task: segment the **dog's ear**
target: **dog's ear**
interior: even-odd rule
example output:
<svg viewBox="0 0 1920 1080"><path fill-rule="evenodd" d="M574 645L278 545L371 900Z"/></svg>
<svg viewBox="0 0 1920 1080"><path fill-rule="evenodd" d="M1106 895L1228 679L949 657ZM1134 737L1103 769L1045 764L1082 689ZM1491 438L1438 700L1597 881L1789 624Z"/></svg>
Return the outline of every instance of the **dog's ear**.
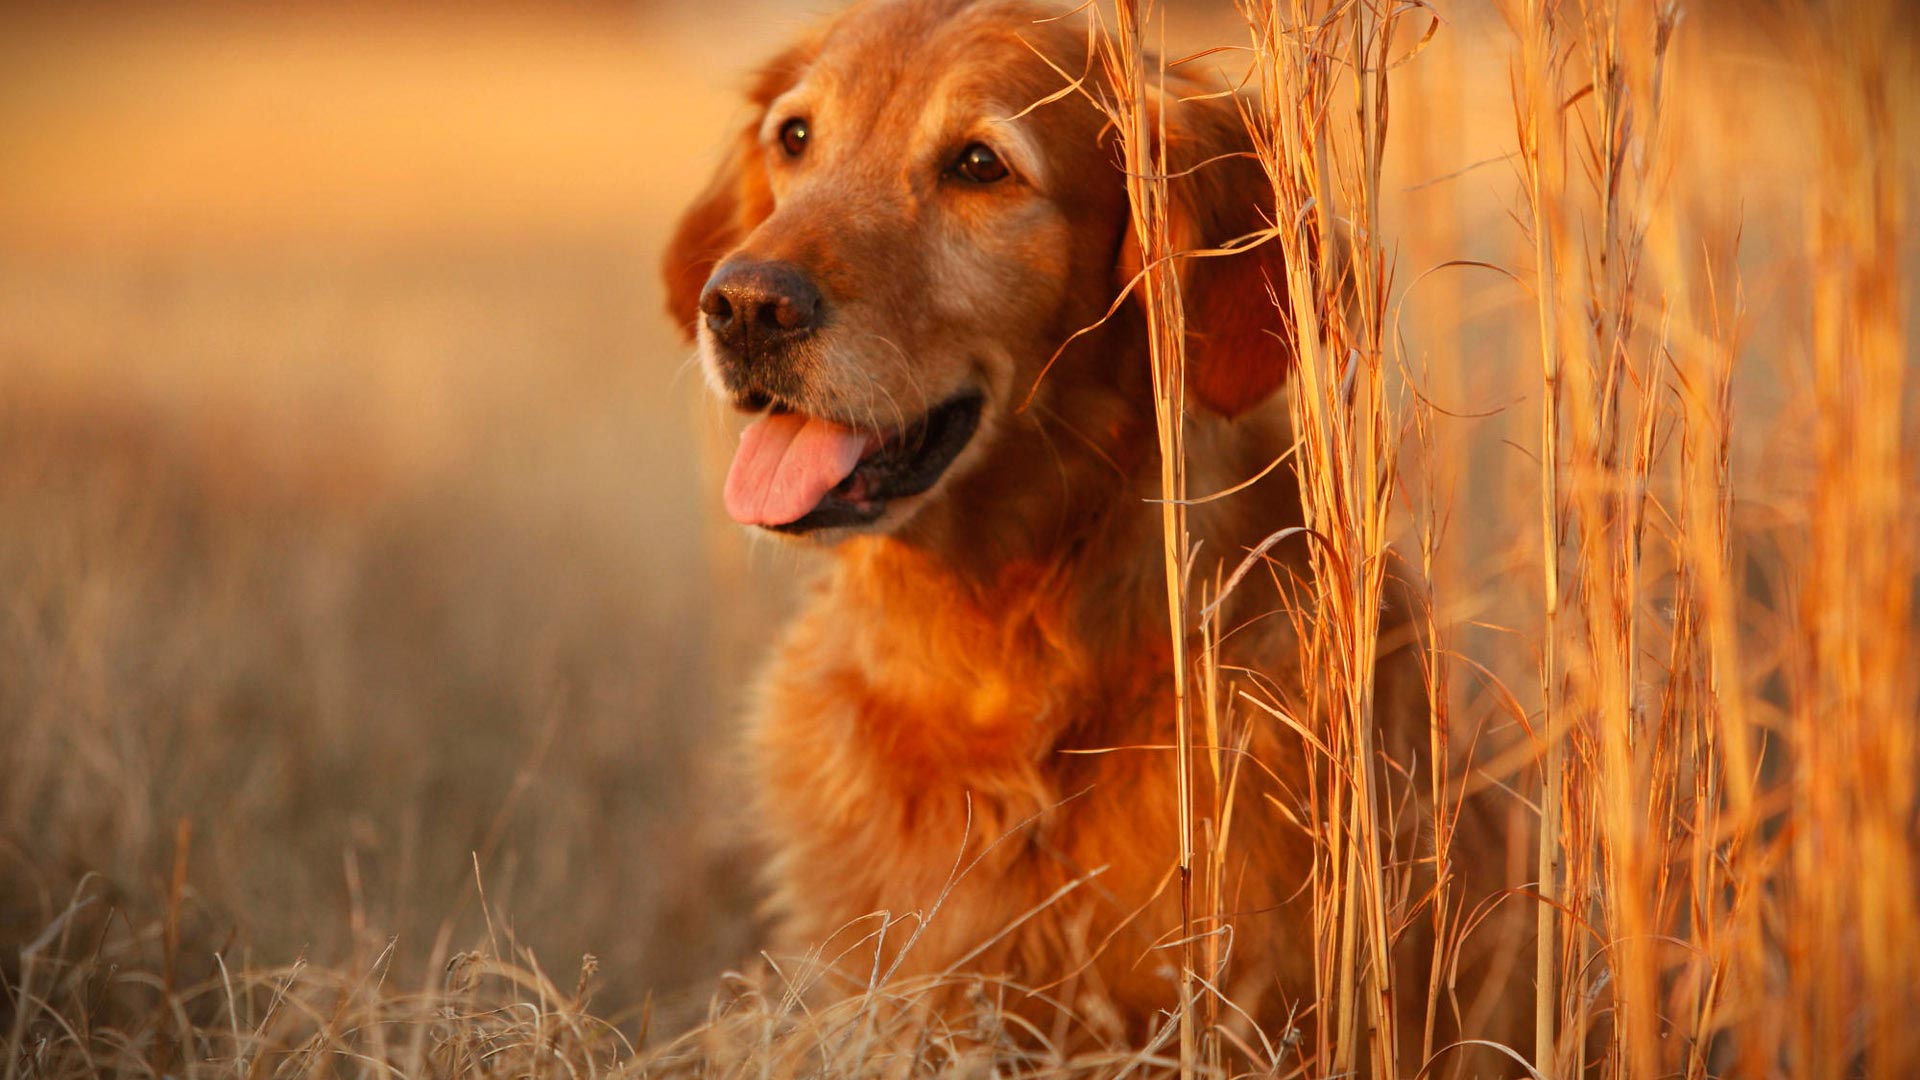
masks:
<svg viewBox="0 0 1920 1080"><path fill-rule="evenodd" d="M682 216L665 251L662 264L668 313L690 341L693 335L701 293L716 264L744 241L748 234L772 213L772 196L761 158L759 135L768 105L795 84L815 52L812 42L790 48L761 69L750 90L751 118L735 135L718 170Z"/></svg>
<svg viewBox="0 0 1920 1080"><path fill-rule="evenodd" d="M1261 403L1282 385L1294 359L1292 334L1282 310L1287 294L1285 266L1278 241L1271 238L1238 254L1219 256L1180 255L1220 247L1271 229L1273 200L1271 182L1252 152L1252 142L1234 96L1177 99L1171 87L1157 96L1165 120L1171 250L1175 253L1186 321L1188 394L1217 414L1231 418ZM1117 274L1123 287L1136 279L1143 265L1138 240L1129 225Z"/></svg>

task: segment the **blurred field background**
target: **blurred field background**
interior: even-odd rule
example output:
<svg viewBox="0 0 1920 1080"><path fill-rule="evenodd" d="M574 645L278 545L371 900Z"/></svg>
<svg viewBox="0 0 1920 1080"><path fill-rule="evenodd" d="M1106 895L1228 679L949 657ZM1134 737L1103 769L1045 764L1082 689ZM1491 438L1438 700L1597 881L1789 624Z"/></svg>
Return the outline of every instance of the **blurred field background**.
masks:
<svg viewBox="0 0 1920 1080"><path fill-rule="evenodd" d="M605 983L627 999L702 983L747 951L748 918L712 759L747 661L714 654L754 591L778 597L781 574L732 590L711 570L712 505L700 473L698 382L660 310L656 251L735 115L739 73L798 17L626 5L216 5L7 7L0 17L0 577L0 936L9 959L65 906L79 878L140 926L164 906L176 853L186 852L181 910L200 966L228 938L278 961L341 962L394 938L418 967L481 868L496 900L543 955L599 954Z"/></svg>
<svg viewBox="0 0 1920 1080"><path fill-rule="evenodd" d="M76 994L128 998L222 979L217 960L266 974L297 962L325 985L438 987L448 958L513 937L569 990L582 954L597 956L592 1005L628 1037L699 1014L720 973L753 955L751 857L734 843L728 738L741 694L803 562L745 544L717 514L717 462L730 435L660 310L657 251L741 115L736 92L752 65L814 17L817 5L719 0L713 3L9 5L0 14L0 974L18 989L31 956L93 957L95 969L18 1033L45 1046ZM1460 650L1537 708L1537 514L1538 344L1509 79L1512 35L1490 7L1440 5L1450 23L1397 83L1388 204L1410 350L1433 363L1435 400L1461 418L1442 421L1433 473L1454 510L1436 579ZM1751 599L1784 619L1822 483L1814 449L1811 225L1819 192L1821 73L1807 64L1797 7L1692 4L1676 41L1665 122L1676 157L1661 206L1738 281L1743 300L1731 456ZM1920 276L1912 139L1896 145L1899 307L1911 313ZM1244 36L1225 4L1172 10L1174 51ZM1789 722L1790 647L1755 663L1756 695ZM1915 132L1911 38L1891 47L1898 131ZM1462 679L1459 712L1486 722L1506 709L1508 689ZM154 1067L216 1053L148 1033L134 1052ZM1478 271L1421 272L1456 258L1511 267L1521 280ZM1906 354L1905 448L1914 446L1914 357ZM27 1010L12 994L0 1007L0 1036ZM82 919L60 920L76 896L93 898Z"/></svg>

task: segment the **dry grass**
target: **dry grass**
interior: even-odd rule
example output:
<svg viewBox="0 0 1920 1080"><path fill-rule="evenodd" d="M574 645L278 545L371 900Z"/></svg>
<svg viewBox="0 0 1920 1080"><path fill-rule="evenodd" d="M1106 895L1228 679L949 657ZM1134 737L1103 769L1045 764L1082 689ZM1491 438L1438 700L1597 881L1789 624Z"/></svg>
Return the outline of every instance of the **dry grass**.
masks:
<svg viewBox="0 0 1920 1080"><path fill-rule="evenodd" d="M1189 60L1241 79L1273 197L1269 242L1287 254L1286 309L1301 347L1291 393L1310 572L1277 581L1257 557L1190 551L1184 530L1181 317L1147 91L1164 13L1147 3L1103 8L1156 343L1170 625L1180 630L1182 837L1185 979L1154 1042L1068 1057L1053 1050L1073 1022L1032 1030L994 1007L1009 986L972 982L976 1016L938 1019L915 1007L930 987L886 977L836 986L819 958L780 958L707 981L749 954L745 890L725 861L724 786L699 781L762 600L738 587L738 545L702 535L676 359L639 374L598 358L672 350L621 282L646 271L644 225L604 243L576 239L611 210L589 199L504 241L396 258L405 204L382 210L379 245L288 257L190 246L62 252L62 224L16 213L0 259L0 581L0 973L4 1076L583 1075L1170 1075L1903 1076L1920 1072L1920 662L1915 537L1920 531L1920 387L1907 318L1917 296L1915 36L1891 2L1750 13L1609 0L1514 0L1494 8L1267 0L1183 36L1233 47ZM1205 927L1220 910L1238 732L1267 722L1309 731L1308 788L1288 813L1320 840L1310 880L1316 982L1292 1032L1245 1033L1217 993L1233 957ZM1217 668L1206 613L1223 588L1269 589L1296 626L1310 686L1271 696ZM1420 647L1432 722L1416 752L1380 746L1373 717L1383 608L1404 576L1424 598ZM1485 820L1501 821L1507 891L1483 903L1468 885ZM1479 948L1506 970L1461 966Z"/></svg>

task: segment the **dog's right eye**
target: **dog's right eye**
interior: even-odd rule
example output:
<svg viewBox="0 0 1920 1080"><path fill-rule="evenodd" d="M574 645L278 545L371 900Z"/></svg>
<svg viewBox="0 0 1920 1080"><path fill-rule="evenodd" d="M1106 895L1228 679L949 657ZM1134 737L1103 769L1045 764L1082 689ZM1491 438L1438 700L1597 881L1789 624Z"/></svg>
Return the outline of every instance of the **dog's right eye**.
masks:
<svg viewBox="0 0 1920 1080"><path fill-rule="evenodd" d="M982 185L994 183L1007 178L1011 173L1004 161L989 147L982 143L968 144L949 172L973 183Z"/></svg>
<svg viewBox="0 0 1920 1080"><path fill-rule="evenodd" d="M779 139L782 147L789 157L797 158L804 152L810 134L807 121L800 118L786 120L779 130Z"/></svg>

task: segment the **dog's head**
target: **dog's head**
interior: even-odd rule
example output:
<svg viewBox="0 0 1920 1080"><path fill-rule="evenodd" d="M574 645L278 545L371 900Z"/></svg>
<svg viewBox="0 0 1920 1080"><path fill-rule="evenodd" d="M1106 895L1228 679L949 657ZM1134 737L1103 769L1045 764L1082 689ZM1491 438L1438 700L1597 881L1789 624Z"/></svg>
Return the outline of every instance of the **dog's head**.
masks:
<svg viewBox="0 0 1920 1080"><path fill-rule="evenodd" d="M1139 268L1113 133L1102 113L1068 82L1100 67L1089 63L1084 32L1021 0L877 0L851 9L765 67L751 93L753 113L711 184L687 212L665 258L670 313L697 340L708 380L736 407L752 414L726 482L726 505L736 521L798 536L896 529L1023 429L1076 410L1071 386L1100 382L1151 417L1140 318L1132 309L1060 352L1076 332L1101 322ZM1190 395L1229 417L1264 399L1281 381L1289 357L1269 289L1283 286L1272 243L1251 254L1182 261L1180 275L1188 314ZM1232 97L1180 99L1170 86L1164 93L1176 237L1187 248L1215 246L1265 227L1257 208L1268 190ZM1094 425L1110 432L1124 426L1105 416Z"/></svg>

